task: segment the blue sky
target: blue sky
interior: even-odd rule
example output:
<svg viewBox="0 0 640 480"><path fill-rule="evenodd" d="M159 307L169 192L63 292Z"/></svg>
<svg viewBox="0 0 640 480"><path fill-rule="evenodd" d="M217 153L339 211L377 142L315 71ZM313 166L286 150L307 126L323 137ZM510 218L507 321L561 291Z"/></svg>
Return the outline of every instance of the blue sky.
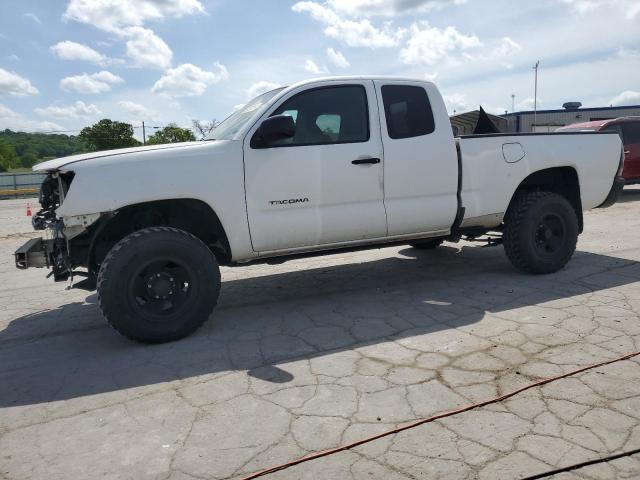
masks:
<svg viewBox="0 0 640 480"><path fill-rule="evenodd" d="M434 80L441 88L450 112L474 109L480 104L496 114L510 109L514 93L517 110L531 108L533 93L533 64L540 59L539 108L559 108L563 102L577 100L588 106L640 104L640 0L540 0L533 2L506 0L321 0L315 1L251 0L0 0L0 127L26 131L77 130L104 117L161 127L171 122L187 127L193 119L221 119L256 93L314 76L365 74L401 75Z"/></svg>

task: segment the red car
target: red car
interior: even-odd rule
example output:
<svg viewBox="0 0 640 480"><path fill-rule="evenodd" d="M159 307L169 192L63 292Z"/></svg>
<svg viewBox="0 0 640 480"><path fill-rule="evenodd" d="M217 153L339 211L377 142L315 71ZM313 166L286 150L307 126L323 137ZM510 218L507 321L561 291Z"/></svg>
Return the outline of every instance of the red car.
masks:
<svg viewBox="0 0 640 480"><path fill-rule="evenodd" d="M573 124L562 127L556 130L557 132L578 131L615 131L619 133L623 140L625 157L624 169L622 174L627 184L635 184L640 183L640 117L624 117L615 119L594 121Z"/></svg>

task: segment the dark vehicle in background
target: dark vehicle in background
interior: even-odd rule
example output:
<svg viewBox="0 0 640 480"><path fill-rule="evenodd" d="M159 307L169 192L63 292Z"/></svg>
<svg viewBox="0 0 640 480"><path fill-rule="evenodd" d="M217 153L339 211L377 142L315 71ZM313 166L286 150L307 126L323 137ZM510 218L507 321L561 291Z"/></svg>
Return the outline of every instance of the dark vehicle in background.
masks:
<svg viewBox="0 0 640 480"><path fill-rule="evenodd" d="M564 132L579 131L586 132L591 131L595 132L602 131L615 131L621 136L624 146L625 161L622 175L625 180L627 185L634 184L640 184L640 116L633 117L624 117L613 119L571 124L557 129L556 132Z"/></svg>

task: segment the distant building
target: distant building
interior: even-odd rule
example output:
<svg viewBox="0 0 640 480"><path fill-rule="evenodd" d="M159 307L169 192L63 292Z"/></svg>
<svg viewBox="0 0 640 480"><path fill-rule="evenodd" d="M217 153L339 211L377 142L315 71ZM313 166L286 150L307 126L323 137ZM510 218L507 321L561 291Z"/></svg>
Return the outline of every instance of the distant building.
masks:
<svg viewBox="0 0 640 480"><path fill-rule="evenodd" d="M469 135L473 134L475 128L478 122L479 114L480 114L479 110L472 111L456 115L450 117L452 128L455 136ZM506 118L499 116L488 114L487 115L496 127L502 132L508 132L508 122Z"/></svg>
<svg viewBox="0 0 640 480"><path fill-rule="evenodd" d="M563 105L563 109L551 110L538 110L536 115L531 111L524 111L505 114L501 117L507 120L507 127L506 132L526 133L537 132L552 132L562 126L583 122L612 119L629 116L640 116L640 105L630 106L589 108L582 108L581 102L568 102Z"/></svg>

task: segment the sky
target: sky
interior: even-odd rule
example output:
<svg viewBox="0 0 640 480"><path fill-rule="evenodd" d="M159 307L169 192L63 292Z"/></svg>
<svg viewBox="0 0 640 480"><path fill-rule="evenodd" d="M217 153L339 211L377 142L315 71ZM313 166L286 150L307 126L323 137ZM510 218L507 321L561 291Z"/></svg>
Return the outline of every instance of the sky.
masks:
<svg viewBox="0 0 640 480"><path fill-rule="evenodd" d="M104 117L132 123L139 138L142 120L149 128L147 134L170 123L188 127L192 120L221 120L252 97L267 90L309 78L333 75L390 75L432 80L440 87L450 114L476 109L479 104L492 113L532 109L534 92L534 64L539 60L538 108L560 108L565 101L581 101L585 106L640 105L640 0L304 0L0 0L0 129L76 133Z"/></svg>

